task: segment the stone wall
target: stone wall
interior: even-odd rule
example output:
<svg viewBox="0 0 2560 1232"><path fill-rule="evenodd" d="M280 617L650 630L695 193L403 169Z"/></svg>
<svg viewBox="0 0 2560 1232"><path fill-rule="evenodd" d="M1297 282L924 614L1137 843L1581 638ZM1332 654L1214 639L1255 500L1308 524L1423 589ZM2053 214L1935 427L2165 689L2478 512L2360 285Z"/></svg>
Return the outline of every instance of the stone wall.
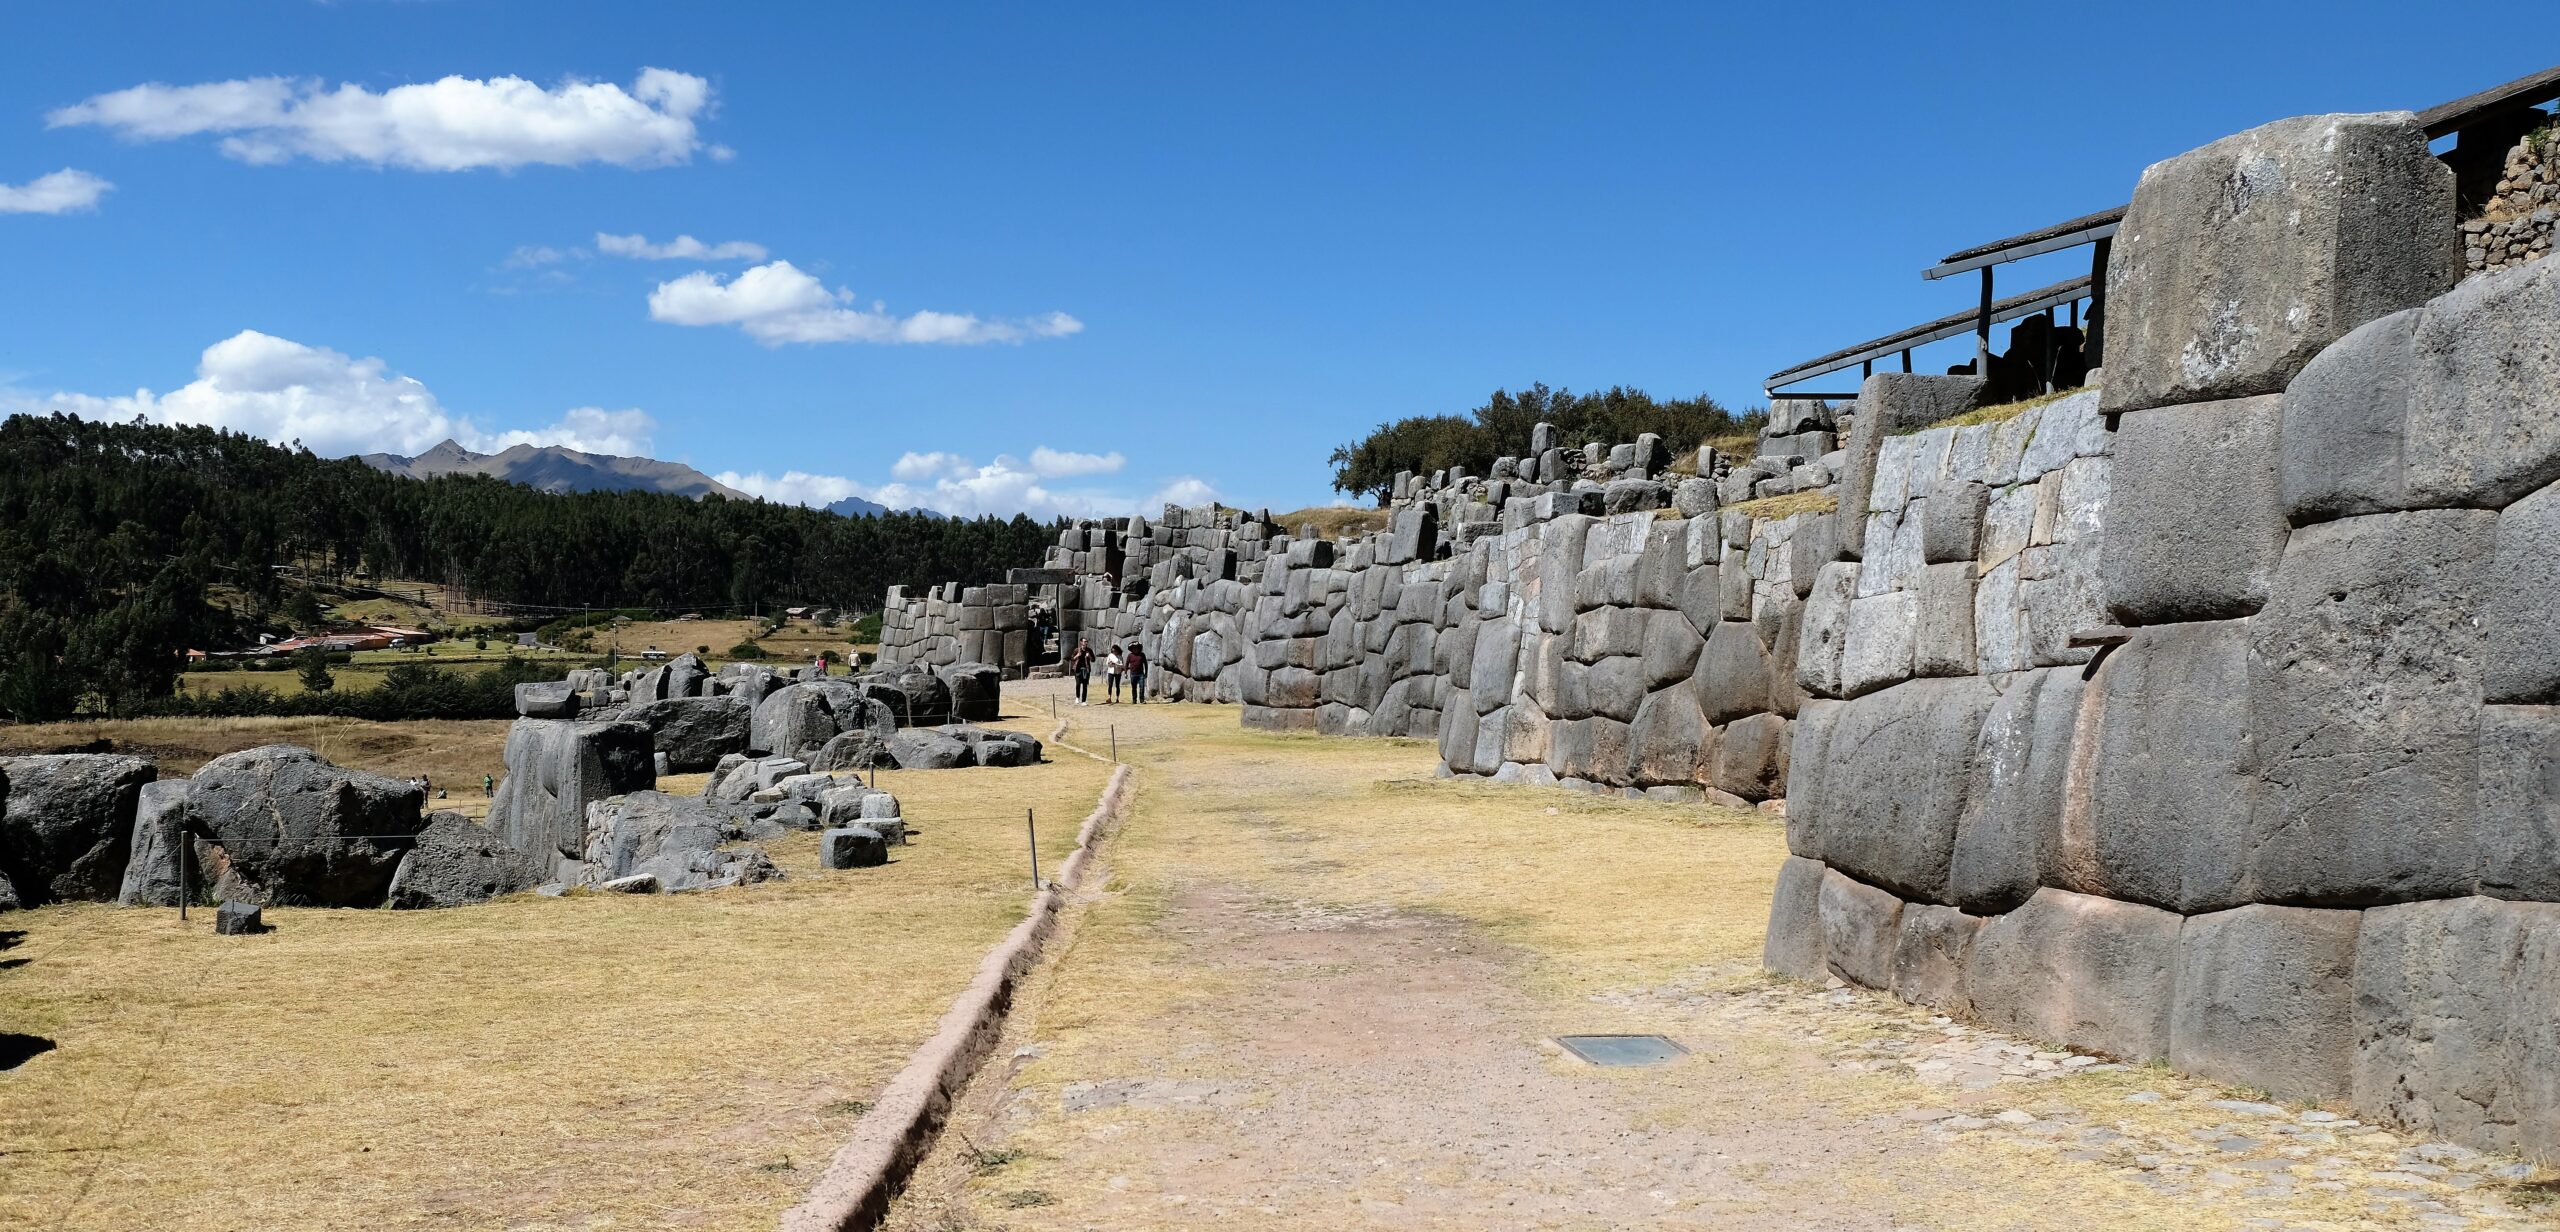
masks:
<svg viewBox="0 0 2560 1232"><path fill-rule="evenodd" d="M1032 661L1034 651L1029 586L1007 583L972 586L950 583L928 588L922 596L910 597L903 586L889 588L882 608L881 662L891 664L914 663L938 668L963 663L984 663L1004 669L1017 678Z"/></svg>
<svg viewBox="0 0 2560 1232"><path fill-rule="evenodd" d="M2500 177L2480 216L2462 223L2467 273L2476 274L2495 271L2550 255L2560 224L2560 120L2552 127L2521 140L2509 153Z"/></svg>
<svg viewBox="0 0 2560 1232"><path fill-rule="evenodd" d="M2560 667L2560 266L2545 260L2468 277L2450 173L2407 112L2284 120L2147 169L2112 252L2107 370L2079 393L1991 410L1977 378L1876 374L1849 406L1780 402L1753 458L1700 453L1673 475L1659 441L1565 448L1549 432L1487 475L1404 476L1385 532L1335 543L1264 531L1258 558L1180 547L1133 590L1102 584L1097 527L1069 532L1085 626L1148 646L1165 696L1239 702L1251 726L1437 740L1445 774L1733 804L1783 800L1790 848L1769 921L1766 964L1791 976L1841 978L2027 1034L2534 1155L2560 1147Z"/></svg>

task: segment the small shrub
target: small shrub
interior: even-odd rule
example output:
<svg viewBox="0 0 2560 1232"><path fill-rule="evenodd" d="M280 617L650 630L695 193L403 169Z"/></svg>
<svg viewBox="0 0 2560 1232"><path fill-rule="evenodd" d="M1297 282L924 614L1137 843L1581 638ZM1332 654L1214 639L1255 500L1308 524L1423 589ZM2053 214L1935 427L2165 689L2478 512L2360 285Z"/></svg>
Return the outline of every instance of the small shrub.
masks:
<svg viewBox="0 0 2560 1232"><path fill-rule="evenodd" d="M731 647L727 653L727 657L734 660L762 660L768 658L769 654L764 648L752 641L744 641Z"/></svg>
<svg viewBox="0 0 2560 1232"><path fill-rule="evenodd" d="M1019 1150L1001 1148L992 1150L975 1148L972 1153L973 1170L980 1175L990 1174L1022 1158L1024 1153Z"/></svg>
<svg viewBox="0 0 2560 1232"><path fill-rule="evenodd" d="M1054 1202L1054 1198L1043 1191L1033 1190L1015 1190L999 1196L999 1204L1008 1209L1024 1209L1045 1206Z"/></svg>

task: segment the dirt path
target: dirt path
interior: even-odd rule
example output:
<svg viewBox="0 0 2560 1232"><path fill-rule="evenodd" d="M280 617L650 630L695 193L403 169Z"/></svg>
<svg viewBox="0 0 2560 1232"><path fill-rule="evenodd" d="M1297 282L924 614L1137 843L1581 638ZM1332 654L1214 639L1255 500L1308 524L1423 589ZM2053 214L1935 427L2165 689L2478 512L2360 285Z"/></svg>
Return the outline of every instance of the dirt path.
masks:
<svg viewBox="0 0 2560 1232"><path fill-rule="evenodd" d="M1241 734L1229 709L1171 707L1079 712L1089 744L1105 719L1142 775L1138 808L1111 850L1106 888L1077 909L1068 944L1027 996L1000 1064L982 1077L891 1225L909 1232L1005 1228L2064 1228L2286 1228L2532 1226L2558 1212L2513 1164L2373 1130L2316 1109L2277 1109L2166 1075L2047 1051L1867 995L1772 982L1756 972L1758 928L1783 839L1763 820L1686 808L1430 781L1426 747ZM1564 1032L1664 1032L1691 1052L1660 1068L1597 1069L1548 1042Z"/></svg>

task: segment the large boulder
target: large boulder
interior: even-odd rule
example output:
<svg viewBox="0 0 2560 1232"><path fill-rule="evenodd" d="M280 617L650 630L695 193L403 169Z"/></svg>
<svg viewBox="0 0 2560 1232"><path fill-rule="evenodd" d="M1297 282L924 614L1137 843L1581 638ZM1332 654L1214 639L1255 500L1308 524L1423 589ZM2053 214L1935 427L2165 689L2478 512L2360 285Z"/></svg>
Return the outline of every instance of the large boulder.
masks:
<svg viewBox="0 0 2560 1232"><path fill-rule="evenodd" d="M2050 824L2059 831L2046 873L2052 884L2189 913L2220 910L2249 900L2247 878L2253 821L2263 804L2258 745L2251 740L2250 622L2224 620L2144 628L2110 654L2086 688L2098 695L2084 713L2095 727L2078 738L2095 743L2076 758L2087 766Z"/></svg>
<svg viewBox="0 0 2560 1232"><path fill-rule="evenodd" d="M2560 386L2560 263L2542 260L2468 280L2424 309L2412 340L2417 365L2410 390L2405 472L2410 500L2419 505L2503 506L2560 479L2560 418L2553 391Z"/></svg>
<svg viewBox="0 0 2560 1232"><path fill-rule="evenodd" d="M580 709L581 699L573 681L564 680L556 682L529 682L516 684L514 691L516 712L520 717L555 719L575 718Z"/></svg>
<svg viewBox="0 0 2560 1232"><path fill-rule="evenodd" d="M1904 904L1898 897L1829 869L1825 872L1818 897L1824 954L1830 970L1847 982L1878 989L1890 987Z"/></svg>
<svg viewBox="0 0 2560 1232"><path fill-rule="evenodd" d="M949 685L927 667L912 664L858 678L855 682L864 694L886 707L889 721L900 727L937 726L952 721L952 697Z"/></svg>
<svg viewBox="0 0 2560 1232"><path fill-rule="evenodd" d="M890 755L901 770L948 769L975 764L975 753L969 744L939 730L917 728L901 730L888 737L885 743Z"/></svg>
<svg viewBox="0 0 2560 1232"><path fill-rule="evenodd" d="M273 905L376 906L384 901L392 876L422 827L423 790L414 783L336 766L308 748L272 744L224 755L207 762L196 774L187 807L206 870L221 900Z"/></svg>
<svg viewBox="0 0 2560 1232"><path fill-rule="evenodd" d="M2107 611L2117 623L2129 625L2238 618L2252 614L2264 603L2285 542L2286 524L2279 496L2278 436L2285 400L2278 395L2241 400L2157 408L2127 414L2120 421L2106 506L2101 568Z"/></svg>
<svg viewBox="0 0 2560 1232"><path fill-rule="evenodd" d="M2106 373L2100 404L2105 414L2279 392L2321 350L2370 320L2424 303L2453 286L2461 268L2453 172L2429 153L2426 132L2408 112L2304 117L2277 121L2146 168L2114 242L2108 277Z"/></svg>
<svg viewBox="0 0 2560 1232"><path fill-rule="evenodd" d="M587 805L595 801L651 787L655 782L653 739L642 723L518 719L510 729L503 756L509 771L491 805L488 827L509 845L540 857L577 859L585 843Z"/></svg>
<svg viewBox="0 0 2560 1232"><path fill-rule="evenodd" d="M752 846L732 848L723 846L740 836L748 820L744 813L693 797L678 797L651 790L595 803L588 808L582 884L599 885L640 876L653 877L659 891L671 892L759 882L781 876L763 850Z"/></svg>
<svg viewBox="0 0 2560 1232"><path fill-rule="evenodd" d="M2360 1112L2455 1140L2547 1158L2560 1148L2560 1031L2554 1031L2551 1007L2560 1001L2560 905L2465 898L2380 907L2362 913L2353 965L2355 1053L2351 1071L2352 1104Z"/></svg>
<svg viewBox="0 0 2560 1232"><path fill-rule="evenodd" d="M951 718L961 722L987 722L999 718L1001 684L1004 673L1001 667L981 662L964 662L942 668L936 674L946 687L950 696Z"/></svg>
<svg viewBox="0 0 2560 1232"><path fill-rule="evenodd" d="M1916 680L1839 705L1824 717L1817 798L1800 822L1790 809L1790 838L1816 848L1798 851L1906 899L1942 903L1949 899L1949 873L1958 824L1969 809L1980 732L1998 693L1981 677Z"/></svg>
<svg viewBox="0 0 2560 1232"><path fill-rule="evenodd" d="M840 733L831 739L809 759L808 764L813 771L823 772L875 770L881 768L895 768L896 764L888 749L886 740L878 733L867 728Z"/></svg>
<svg viewBox="0 0 2560 1232"><path fill-rule="evenodd" d="M472 904L528 889L542 881L547 873L546 863L507 844L495 834L458 813L441 811L432 814L413 847L402 857L387 887L387 905L396 909L440 908Z"/></svg>
<svg viewBox="0 0 2560 1232"><path fill-rule="evenodd" d="M2284 1101L2327 1102L2347 1098L2355 1043L2353 971L2361 912L2253 905L2188 918L2181 929L2169 1061L2179 1070L2238 1086L2261 1089Z"/></svg>
<svg viewBox="0 0 2560 1232"><path fill-rule="evenodd" d="M172 907L193 899L205 882L200 868L188 866L182 881L180 853L186 849L187 806L192 793L192 780L185 778L158 780L141 785L132 832L131 852L118 898L119 905Z"/></svg>
<svg viewBox="0 0 2560 1232"><path fill-rule="evenodd" d="M1966 967L1964 993L1977 1017L2002 1029L2139 1063L2166 1058L2170 1044L2180 917L2154 908L2047 888L2038 891L2024 906L1987 922L1976 935Z"/></svg>
<svg viewBox="0 0 2560 1232"><path fill-rule="evenodd" d="M712 770L724 756L743 753L748 749L752 719L757 710L741 696L685 696L624 707L622 717L649 727L655 750L665 756L669 773L694 773Z"/></svg>
<svg viewBox="0 0 2560 1232"><path fill-rule="evenodd" d="M111 901L118 897L127 865L141 786L156 778L155 765L145 758L108 754L58 754L0 759L0 872L13 884L25 907L60 901Z"/></svg>
<svg viewBox="0 0 2560 1232"><path fill-rule="evenodd" d="M974 765L988 767L1008 767L1034 765L1041 760L1042 744L1026 733L985 728L964 724L951 724L938 729L944 734L951 736L969 746Z"/></svg>

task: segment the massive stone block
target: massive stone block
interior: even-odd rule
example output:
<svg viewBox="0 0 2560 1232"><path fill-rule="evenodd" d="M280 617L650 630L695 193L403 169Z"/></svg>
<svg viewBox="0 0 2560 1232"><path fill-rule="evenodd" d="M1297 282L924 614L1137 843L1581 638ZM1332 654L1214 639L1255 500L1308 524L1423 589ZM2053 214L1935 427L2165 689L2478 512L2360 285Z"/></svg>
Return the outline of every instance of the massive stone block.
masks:
<svg viewBox="0 0 2560 1232"><path fill-rule="evenodd" d="M2180 917L2154 908L2048 888L2040 890L2023 906L1989 921L1977 934L1967 964L1964 991L1975 1015L1987 1023L2022 1034L2139 1063L2163 1059L2170 1049Z"/></svg>
<svg viewBox="0 0 2560 1232"><path fill-rule="evenodd" d="M2299 524L2411 507L2405 471L2407 421L2416 362L2412 345L2421 310L2409 309L2387 315L2356 328L2313 358L2288 386L2278 448L2281 500L2288 521Z"/></svg>
<svg viewBox="0 0 2560 1232"><path fill-rule="evenodd" d="M1583 678L1591 714L1624 723L1631 722L1646 693L1646 675L1642 660L1631 656L1609 659L1590 665Z"/></svg>
<svg viewBox="0 0 2560 1232"><path fill-rule="evenodd" d="M2560 1022L2550 1011L2560 1000L2560 905L2464 898L2381 907L2363 913L2354 966L2356 1051L2350 1080L2357 1110L2435 1135L2546 1158L2560 1153Z"/></svg>
<svg viewBox="0 0 2560 1232"><path fill-rule="evenodd" d="M1926 564L1974 563L1991 490L1979 481L1968 481L1944 485L1930 491L1922 516L1921 545Z"/></svg>
<svg viewBox="0 0 2560 1232"><path fill-rule="evenodd" d="M1928 677L1974 674L1978 666L1974 631L1976 567L1969 561L1928 565L1916 593L1915 627L1911 668L1913 676Z"/></svg>
<svg viewBox="0 0 2560 1232"><path fill-rule="evenodd" d="M2315 906L2351 906L2470 894L2477 867L2475 787L2482 690L2482 612L2497 515L2486 511L2424 510L2324 522L2293 535L2266 609L2251 622L2252 738L2267 785L2259 806L2251 861L2258 901Z"/></svg>
<svg viewBox="0 0 2560 1232"><path fill-rule="evenodd" d="M2409 497L2418 505L2503 506L2560 478L2560 265L2546 259L2470 279L2425 309L2412 342L2417 366L2412 385L2405 455Z"/></svg>
<svg viewBox="0 0 2560 1232"><path fill-rule="evenodd" d="M2100 406L2106 414L2278 392L2323 348L2369 320L2423 303L2452 286L2460 271L2452 171L2428 152L2426 135L2409 112L2289 118L2235 135L2146 168L2114 242L2109 277L2106 371Z"/></svg>
<svg viewBox="0 0 2560 1232"><path fill-rule="evenodd" d="M195 776L187 808L193 829L206 839L199 851L220 899L267 905L372 906L381 904L398 864L425 823L420 811L424 792L409 782L337 767L305 747L272 745L226 754L207 762ZM517 727L533 724L556 727L621 726L518 719ZM647 758L645 730L630 726L639 739L644 770Z"/></svg>
<svg viewBox="0 0 2560 1232"><path fill-rule="evenodd" d="M1836 698L1843 694L1842 674L1848 634L1850 607L1855 595L1859 566L1849 562L1837 562L1823 566L1804 605L1798 645L1796 680L1803 692L1814 697Z"/></svg>
<svg viewBox="0 0 2560 1232"><path fill-rule="evenodd" d="M1811 826L1819 833L1819 858L1863 881L1886 888L1907 899L1947 903L1949 869L1958 821L1967 812L1981 728L1997 696L1985 680L1969 677L1911 682L1840 705L1820 752L1824 767Z"/></svg>
<svg viewBox="0 0 2560 1232"><path fill-rule="evenodd" d="M1641 655L1642 674L1648 689L1655 689L1689 678L1693 673L1705 641L1685 616L1676 611L1660 610L1648 613Z"/></svg>
<svg viewBox="0 0 2560 1232"><path fill-rule="evenodd" d="M2263 604L2285 542L2286 523L2278 491L2278 435L2286 400L2273 396L2141 410L2121 417L2106 508L2101 570L2107 611L2116 622L2128 625L2227 619L2250 615Z"/></svg>
<svg viewBox="0 0 2560 1232"><path fill-rule="evenodd" d="M144 783L140 788L132 832L131 853L117 899L119 905L174 907L185 897L190 901L204 883L202 870L189 861L182 881L179 854L190 840L185 839L186 808L193 784L189 778L175 778Z"/></svg>
<svg viewBox="0 0 2560 1232"><path fill-rule="evenodd" d="M2482 613L2486 632L2484 694L2487 701L2506 703L2560 703L2560 603L2552 600L2560 594L2560 482L2520 499L2499 514Z"/></svg>
<svg viewBox="0 0 2560 1232"><path fill-rule="evenodd" d="M1692 679L1702 712L1710 723L1719 725L1769 708L1770 665L1767 652L1753 626L1744 622L1728 621L1717 624L1704 644Z"/></svg>
<svg viewBox="0 0 2560 1232"><path fill-rule="evenodd" d="M724 755L747 752L755 709L739 696L678 697L624 708L621 716L649 726L656 751L667 754L670 773L693 773L711 770Z"/></svg>
<svg viewBox="0 0 2560 1232"><path fill-rule="evenodd" d="M1878 465L1887 439L1982 406L1989 382L1979 376L1938 376L1898 373L1873 373L1862 382L1855 418L1846 446L1838 492L1844 554L1858 556L1864 535L1855 529L1870 506Z"/></svg>
<svg viewBox="0 0 2560 1232"><path fill-rule="evenodd" d="M1825 870L1818 898L1824 954L1828 967L1845 981L1873 988L1888 988L1891 983L1904 903L1896 896L1843 875L1836 868Z"/></svg>
<svg viewBox="0 0 2560 1232"><path fill-rule="evenodd" d="M1904 1000L1956 1014L1970 1014L1964 979L1974 941L1985 920L1950 907L1909 903L1903 908L1892 960L1891 990Z"/></svg>
<svg viewBox="0 0 2560 1232"><path fill-rule="evenodd" d="M1629 778L1636 785L1689 785L1702 778L1702 749L1711 748L1712 735L1700 713L1692 690L1680 687L1660 689L1646 696L1638 709L1630 736Z"/></svg>
<svg viewBox="0 0 2560 1232"><path fill-rule="evenodd" d="M2055 874L2065 816L2076 816L2084 826L2089 802L2069 794L2073 755L2084 719L2085 684L2080 669L2049 667L2011 677L1984 721L1975 754L1975 780L1968 789L1967 809L1959 821L1950 872L1950 896L1956 904L1975 914L1988 915L2014 910Z"/></svg>
<svg viewBox="0 0 2560 1232"><path fill-rule="evenodd" d="M2279 1100L2317 1102L2346 1098L2355 1049L2353 969L2360 912L2253 905L2189 918L2181 928L2169 1057L2176 1069L2238 1086L2263 1089Z"/></svg>
<svg viewBox="0 0 2560 1232"><path fill-rule="evenodd" d="M508 769L487 817L489 828L514 847L548 860L555 856L576 859L584 848L586 806L607 797L650 788L655 782L652 737L640 723L518 719L510 728L503 756Z"/></svg>
<svg viewBox="0 0 2560 1232"><path fill-rule="evenodd" d="M2488 706L2483 711L2478 782L2479 894L2510 899L2560 901L2560 708L2540 706Z"/></svg>
<svg viewBox="0 0 2560 1232"><path fill-rule="evenodd" d="M2078 739L2093 742L2082 781L2066 786L2052 884L2188 912L2218 910L2248 901L2250 862L2259 801L2257 744L2252 735L2249 622L2233 621L2160 626L2144 629L2106 658L2089 687L2099 694Z"/></svg>
<svg viewBox="0 0 2560 1232"><path fill-rule="evenodd" d="M126 870L141 787L156 778L154 763L139 757L108 754L56 754L0 759L0 872L26 907L58 901L112 901L119 896Z"/></svg>
<svg viewBox="0 0 2560 1232"><path fill-rule="evenodd" d="M1777 878L1764 944L1763 965L1767 970L1800 980L1821 981L1827 972L1819 901L1826 870L1818 861L1792 856L1782 862Z"/></svg>
<svg viewBox="0 0 2560 1232"><path fill-rule="evenodd" d="M1713 785L1723 791L1756 801L1782 796L1789 774L1788 719L1773 713L1761 713L1738 719L1725 726L1713 739Z"/></svg>
<svg viewBox="0 0 2560 1232"><path fill-rule="evenodd" d="M484 902L492 898L528 889L540 882L548 871L545 862L513 847L459 813L436 812L418 834L416 844L401 857L388 883L386 905L396 909L442 908Z"/></svg>
<svg viewBox="0 0 2560 1232"><path fill-rule="evenodd" d="M1828 746L1833 728L1845 703L1827 700L1809 700L1803 705L1793 722L1787 794L1786 826L1789 850L1793 855L1819 860L1821 850L1820 819L1829 811L1821 790L1829 765Z"/></svg>
<svg viewBox="0 0 2560 1232"><path fill-rule="evenodd" d="M1843 696L1855 698L1912 678L1919 623L1919 595L1903 589L1852 599L1842 660L1840 690Z"/></svg>

